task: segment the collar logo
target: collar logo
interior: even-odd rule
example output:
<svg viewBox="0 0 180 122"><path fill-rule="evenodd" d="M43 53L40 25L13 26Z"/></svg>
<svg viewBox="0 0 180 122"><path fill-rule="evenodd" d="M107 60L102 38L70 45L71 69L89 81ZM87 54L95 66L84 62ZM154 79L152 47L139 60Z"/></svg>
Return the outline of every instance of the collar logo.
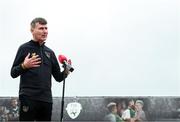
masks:
<svg viewBox="0 0 180 122"><path fill-rule="evenodd" d="M80 103L76 102L72 102L68 104L66 108L68 114L71 119L74 119L78 117L82 109L82 107Z"/></svg>

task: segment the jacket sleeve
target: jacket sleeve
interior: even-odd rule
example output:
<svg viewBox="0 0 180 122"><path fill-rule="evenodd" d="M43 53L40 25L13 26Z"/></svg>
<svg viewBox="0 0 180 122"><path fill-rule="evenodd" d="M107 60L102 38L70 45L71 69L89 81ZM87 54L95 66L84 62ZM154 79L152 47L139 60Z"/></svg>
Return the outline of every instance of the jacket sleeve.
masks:
<svg viewBox="0 0 180 122"><path fill-rule="evenodd" d="M14 78L18 77L20 75L24 72L27 71L23 69L21 65L22 62L24 61L25 55L24 56L25 53L22 48L21 46L18 50L15 58L11 69L11 77Z"/></svg>
<svg viewBox="0 0 180 122"><path fill-rule="evenodd" d="M65 78L64 73L63 71L62 73L57 59L53 51L52 56L52 74L55 80L59 82L60 82Z"/></svg>

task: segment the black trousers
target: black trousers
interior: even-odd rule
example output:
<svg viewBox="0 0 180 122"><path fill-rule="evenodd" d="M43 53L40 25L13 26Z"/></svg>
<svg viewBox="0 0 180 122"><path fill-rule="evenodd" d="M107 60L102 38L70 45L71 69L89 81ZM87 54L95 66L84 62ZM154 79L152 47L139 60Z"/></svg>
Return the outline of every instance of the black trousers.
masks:
<svg viewBox="0 0 180 122"><path fill-rule="evenodd" d="M19 116L19 120L22 121L51 121L52 109L52 103L45 102L33 100L28 98L27 96L21 96L19 99L20 103Z"/></svg>

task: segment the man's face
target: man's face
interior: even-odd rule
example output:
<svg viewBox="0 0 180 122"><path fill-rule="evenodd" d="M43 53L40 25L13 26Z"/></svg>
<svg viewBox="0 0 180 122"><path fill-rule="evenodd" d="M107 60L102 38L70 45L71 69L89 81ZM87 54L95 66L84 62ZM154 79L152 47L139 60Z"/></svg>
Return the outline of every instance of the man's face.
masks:
<svg viewBox="0 0 180 122"><path fill-rule="evenodd" d="M43 42L47 39L48 31L47 25L43 25L38 23L36 23L34 28L31 28L31 32L35 41L39 41L37 42L41 43Z"/></svg>
<svg viewBox="0 0 180 122"><path fill-rule="evenodd" d="M17 104L17 99L16 101L15 99L11 101L11 105L14 107L16 107L18 103Z"/></svg>
<svg viewBox="0 0 180 122"><path fill-rule="evenodd" d="M113 114L114 113L117 113L117 107L115 106L113 106L111 110Z"/></svg>
<svg viewBox="0 0 180 122"><path fill-rule="evenodd" d="M137 110L141 110L143 106L139 103L136 103L135 105Z"/></svg>
<svg viewBox="0 0 180 122"><path fill-rule="evenodd" d="M134 101L132 99L129 103L130 106L134 106Z"/></svg>

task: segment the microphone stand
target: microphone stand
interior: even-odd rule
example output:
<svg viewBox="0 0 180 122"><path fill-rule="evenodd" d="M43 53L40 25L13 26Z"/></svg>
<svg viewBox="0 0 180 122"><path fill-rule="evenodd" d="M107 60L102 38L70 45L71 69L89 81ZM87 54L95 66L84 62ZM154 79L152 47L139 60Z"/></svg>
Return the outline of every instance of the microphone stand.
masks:
<svg viewBox="0 0 180 122"><path fill-rule="evenodd" d="M63 75L64 79L63 77L63 90L62 94L61 107L61 113L60 122L63 122L63 118L64 108L64 101L65 87L65 72ZM66 70L66 65L64 65L64 69Z"/></svg>

